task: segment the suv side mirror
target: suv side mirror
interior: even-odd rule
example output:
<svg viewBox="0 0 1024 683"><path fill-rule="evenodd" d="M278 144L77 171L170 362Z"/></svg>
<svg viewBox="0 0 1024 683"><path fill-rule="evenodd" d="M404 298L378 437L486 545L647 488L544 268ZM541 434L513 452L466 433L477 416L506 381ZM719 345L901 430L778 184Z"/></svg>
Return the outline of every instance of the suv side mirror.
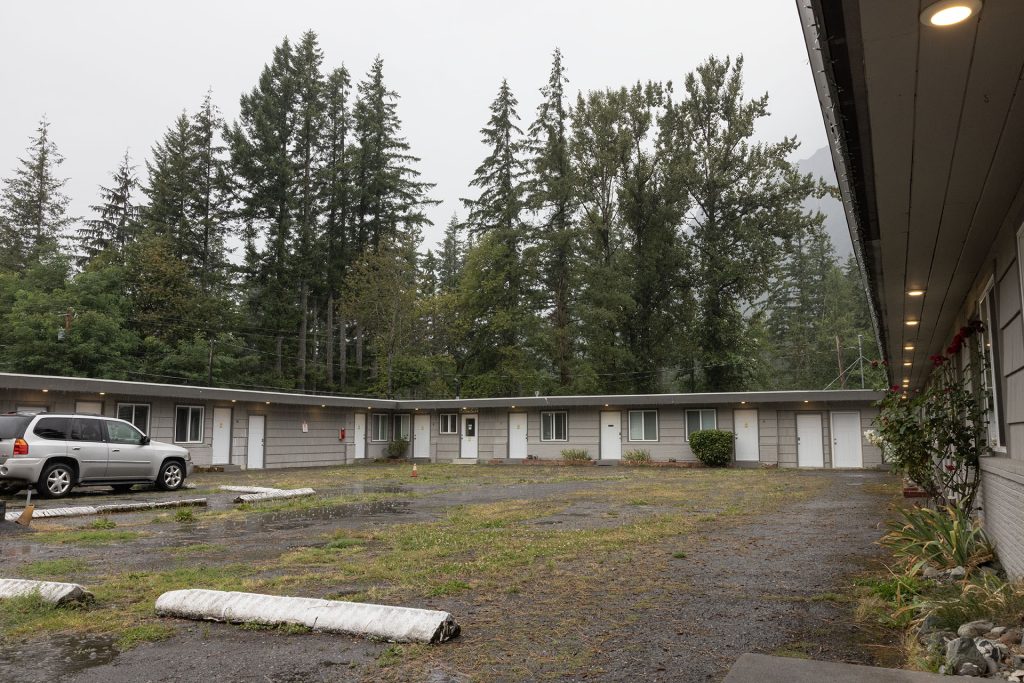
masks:
<svg viewBox="0 0 1024 683"><path fill-rule="evenodd" d="M148 445L151 441L149 436L147 435L143 435L140 440L140 445Z"/></svg>

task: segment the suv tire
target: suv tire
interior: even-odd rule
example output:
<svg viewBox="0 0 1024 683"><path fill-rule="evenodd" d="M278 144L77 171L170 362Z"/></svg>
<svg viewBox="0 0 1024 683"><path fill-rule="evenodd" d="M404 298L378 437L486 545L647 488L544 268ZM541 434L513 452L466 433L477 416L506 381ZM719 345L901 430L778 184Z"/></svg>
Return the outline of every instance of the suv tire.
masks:
<svg viewBox="0 0 1024 683"><path fill-rule="evenodd" d="M157 478L156 485L158 489L166 491L171 491L180 489L184 483L185 477L185 469L181 462L177 460L170 460L163 463L161 467Z"/></svg>
<svg viewBox="0 0 1024 683"><path fill-rule="evenodd" d="M53 499L65 497L73 489L75 474L74 470L69 464L58 462L46 466L43 470L36 485L36 489L41 497Z"/></svg>

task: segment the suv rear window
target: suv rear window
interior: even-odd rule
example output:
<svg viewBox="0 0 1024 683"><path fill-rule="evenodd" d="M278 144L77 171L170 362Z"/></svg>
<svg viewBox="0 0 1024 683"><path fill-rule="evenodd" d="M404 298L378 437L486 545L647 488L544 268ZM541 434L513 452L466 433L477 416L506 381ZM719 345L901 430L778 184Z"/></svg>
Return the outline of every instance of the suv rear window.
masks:
<svg viewBox="0 0 1024 683"><path fill-rule="evenodd" d="M70 418L48 417L50 418L41 418L36 424L33 430L34 434L44 439L59 440L66 440L69 438L70 424Z"/></svg>
<svg viewBox="0 0 1024 683"><path fill-rule="evenodd" d="M29 424L33 418L31 416L17 415L0 415L0 440L22 438Z"/></svg>

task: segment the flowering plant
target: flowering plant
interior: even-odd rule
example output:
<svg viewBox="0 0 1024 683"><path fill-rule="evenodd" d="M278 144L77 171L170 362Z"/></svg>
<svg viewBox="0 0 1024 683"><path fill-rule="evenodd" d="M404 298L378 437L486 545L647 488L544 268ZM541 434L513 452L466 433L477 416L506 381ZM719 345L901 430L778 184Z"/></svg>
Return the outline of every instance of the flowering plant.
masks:
<svg viewBox="0 0 1024 683"><path fill-rule="evenodd" d="M966 378L972 365L984 372L986 359L977 347L971 347L970 362L961 370L948 356L936 355L930 357L935 368L927 388L910 396L894 385L879 403L878 432L886 458L894 469L921 487L937 505L956 505L967 511L971 511L980 481L979 457L989 453L987 393L972 386ZM966 339L982 329L981 324L976 321L960 330L947 351L952 354L959 353Z"/></svg>

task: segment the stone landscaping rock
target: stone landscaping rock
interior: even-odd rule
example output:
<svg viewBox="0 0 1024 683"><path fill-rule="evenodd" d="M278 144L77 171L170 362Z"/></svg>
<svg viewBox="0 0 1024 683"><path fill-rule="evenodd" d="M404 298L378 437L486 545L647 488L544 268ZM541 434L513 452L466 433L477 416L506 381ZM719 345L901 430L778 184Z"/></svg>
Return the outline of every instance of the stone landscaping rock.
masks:
<svg viewBox="0 0 1024 683"><path fill-rule="evenodd" d="M988 672L988 664L984 655L978 649L971 637L959 637L948 642L946 648L946 671L952 674L978 676ZM990 630L991 626L984 630Z"/></svg>
<svg viewBox="0 0 1024 683"><path fill-rule="evenodd" d="M963 624L958 628L957 633L961 638L972 638L980 636L991 630L995 626L992 622L981 620L977 620Z"/></svg>
<svg viewBox="0 0 1024 683"><path fill-rule="evenodd" d="M938 631L933 631L922 635L920 642L930 649L944 651L948 642L957 638L957 634L951 631L942 630Z"/></svg>
<svg viewBox="0 0 1024 683"><path fill-rule="evenodd" d="M999 642L1009 646L1021 645L1024 634L1020 628L1014 627L1009 627L998 639Z"/></svg>
<svg viewBox="0 0 1024 683"><path fill-rule="evenodd" d="M964 567L960 566L947 570L946 574L950 579L954 580L958 580L963 579L966 575L966 571Z"/></svg>
<svg viewBox="0 0 1024 683"><path fill-rule="evenodd" d="M922 573L923 577L927 579L935 579L941 575L941 571L931 566L926 566Z"/></svg>
<svg viewBox="0 0 1024 683"><path fill-rule="evenodd" d="M985 638L995 640L999 638L1007 631L1007 627L997 626L985 634Z"/></svg>
<svg viewBox="0 0 1024 683"><path fill-rule="evenodd" d="M1018 669L1009 674L1007 681L1012 681L1015 683L1024 683L1024 669Z"/></svg>

